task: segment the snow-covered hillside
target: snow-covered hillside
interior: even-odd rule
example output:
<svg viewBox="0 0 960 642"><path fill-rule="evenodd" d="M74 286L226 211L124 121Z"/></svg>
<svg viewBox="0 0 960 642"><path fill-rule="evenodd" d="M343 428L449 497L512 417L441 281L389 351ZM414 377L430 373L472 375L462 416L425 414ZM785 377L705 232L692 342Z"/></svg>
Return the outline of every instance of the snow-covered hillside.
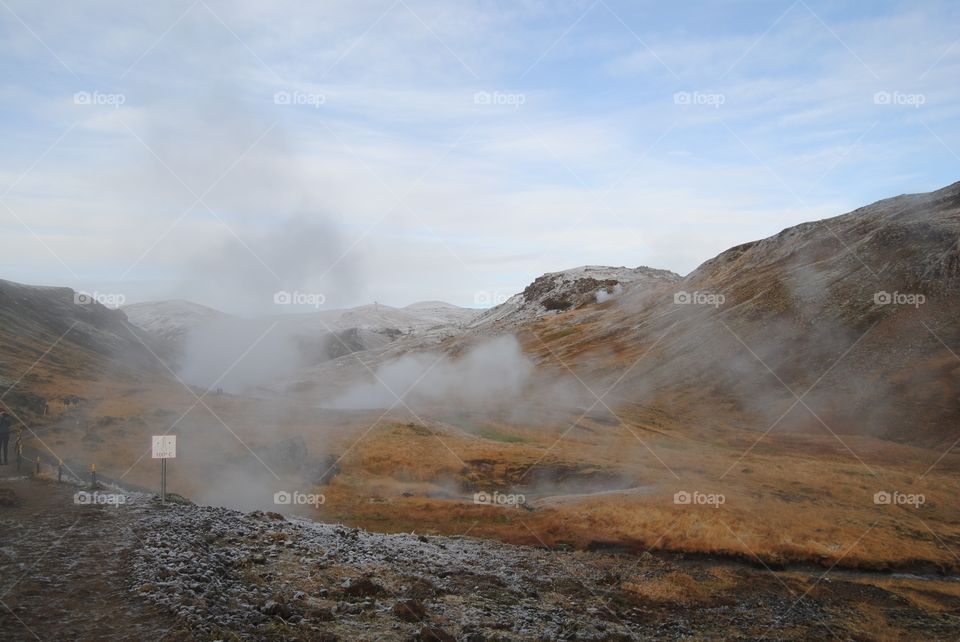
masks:
<svg viewBox="0 0 960 642"><path fill-rule="evenodd" d="M130 323L160 338L170 340L180 338L188 332L201 326L230 318L230 315L200 304L182 300L163 301L139 303L123 306L122 309Z"/></svg>
<svg viewBox="0 0 960 642"><path fill-rule="evenodd" d="M376 303L352 308L324 311L293 315L278 315L272 318L286 324L293 324L303 331L346 330L355 328L379 332L396 332L404 334L416 334L440 327L449 326L457 327L471 321L480 311L455 306L440 302L414 303L402 309Z"/></svg>
<svg viewBox="0 0 960 642"><path fill-rule="evenodd" d="M296 336L315 337L331 333L353 332L351 336L377 338L373 347L380 347L383 337L397 337L407 335L427 334L434 330L458 329L472 320L481 311L455 306L446 302L431 301L415 303L400 309L378 303L344 309L324 310L298 314L278 314L251 321L276 322L281 330ZM131 323L162 339L178 341L192 331L218 323L242 322L241 318L195 303L177 300L133 304L122 308Z"/></svg>

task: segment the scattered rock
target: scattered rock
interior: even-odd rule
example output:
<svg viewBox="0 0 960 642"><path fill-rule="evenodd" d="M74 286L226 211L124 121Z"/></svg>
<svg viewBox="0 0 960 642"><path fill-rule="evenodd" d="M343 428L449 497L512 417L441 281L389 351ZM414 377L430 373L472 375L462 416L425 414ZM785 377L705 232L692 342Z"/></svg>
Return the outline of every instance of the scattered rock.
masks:
<svg viewBox="0 0 960 642"><path fill-rule="evenodd" d="M327 622L335 620L335 616L332 610L328 608L319 607L307 610L305 614L305 618L318 621Z"/></svg>
<svg viewBox="0 0 960 642"><path fill-rule="evenodd" d="M426 610L424 606L420 601L413 599L409 599L396 602L391 611L400 619L410 622L418 622L426 619Z"/></svg>
<svg viewBox="0 0 960 642"><path fill-rule="evenodd" d="M261 607L260 611L266 615L283 618L286 619L290 614L289 608L284 604L279 603L273 600L269 600Z"/></svg>
<svg viewBox="0 0 960 642"><path fill-rule="evenodd" d="M321 629L333 623L342 639L409 639L418 642L502 642L514 640L618 640L707 638L717 633L717 622L736 621L757 629L807 627L811 621L830 620L824 605L784 597L759 603L735 602L667 617L658 611L638 612L617 587L627 579L621 564L606 551L573 554L474 539L372 533L342 526L297 520L275 521L262 512L247 515L226 509L194 506L159 507L146 496L132 496L121 515L135 515L137 548L133 552L129 592L174 616L182 639L220 640L226 630L238 641L272 639L337 640ZM635 582L652 573L659 578L666 563L648 554L639 556ZM952 625L931 636L951 640ZM379 599L396 594L387 607ZM43 585L37 594L50 590Z"/></svg>
<svg viewBox="0 0 960 642"><path fill-rule="evenodd" d="M365 577L345 581L341 586L345 594L352 597L363 597L383 595L386 592L382 586Z"/></svg>

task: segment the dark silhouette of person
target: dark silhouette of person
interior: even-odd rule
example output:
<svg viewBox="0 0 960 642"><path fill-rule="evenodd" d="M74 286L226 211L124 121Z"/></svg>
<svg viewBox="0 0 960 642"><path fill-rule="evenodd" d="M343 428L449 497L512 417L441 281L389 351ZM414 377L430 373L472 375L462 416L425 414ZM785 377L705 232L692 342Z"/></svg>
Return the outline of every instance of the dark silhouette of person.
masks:
<svg viewBox="0 0 960 642"><path fill-rule="evenodd" d="M0 411L0 465L6 465L8 462L8 450L10 434L11 420L10 416L5 408L1 408Z"/></svg>

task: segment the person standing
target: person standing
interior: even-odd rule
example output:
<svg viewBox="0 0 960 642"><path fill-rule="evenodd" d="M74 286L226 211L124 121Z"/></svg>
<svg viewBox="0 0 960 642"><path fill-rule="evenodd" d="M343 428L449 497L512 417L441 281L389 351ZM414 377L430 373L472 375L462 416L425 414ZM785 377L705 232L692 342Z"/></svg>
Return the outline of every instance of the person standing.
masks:
<svg viewBox="0 0 960 642"><path fill-rule="evenodd" d="M6 465L8 462L8 450L10 434L10 427L12 422L10 416L5 408L0 408L0 465Z"/></svg>

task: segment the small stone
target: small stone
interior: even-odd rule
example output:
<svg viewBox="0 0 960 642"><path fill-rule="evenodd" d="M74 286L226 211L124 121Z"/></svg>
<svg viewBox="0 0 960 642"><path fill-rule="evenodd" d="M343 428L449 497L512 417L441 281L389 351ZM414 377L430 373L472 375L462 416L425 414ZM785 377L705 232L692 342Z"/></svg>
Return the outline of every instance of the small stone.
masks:
<svg viewBox="0 0 960 642"><path fill-rule="evenodd" d="M310 609L304 614L307 619L327 622L335 620L335 616L331 609L319 607L317 608Z"/></svg>
<svg viewBox="0 0 960 642"><path fill-rule="evenodd" d="M426 610L424 606L420 601L413 599L409 599L396 602L391 610L396 617L408 622L419 622L426 618Z"/></svg>
<svg viewBox="0 0 960 642"><path fill-rule="evenodd" d="M380 595L386 592L383 587L367 578L359 578L345 581L341 586L345 594L352 597L363 597Z"/></svg>

